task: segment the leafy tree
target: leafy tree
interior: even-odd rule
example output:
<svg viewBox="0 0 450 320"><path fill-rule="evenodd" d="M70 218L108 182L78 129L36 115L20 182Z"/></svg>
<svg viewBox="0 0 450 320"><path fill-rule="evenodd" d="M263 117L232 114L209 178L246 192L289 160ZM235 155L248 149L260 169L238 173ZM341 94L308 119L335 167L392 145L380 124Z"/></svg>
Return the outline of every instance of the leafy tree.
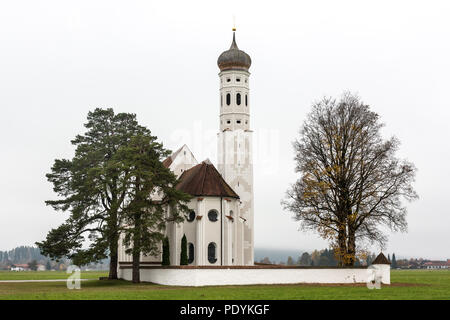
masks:
<svg viewBox="0 0 450 320"><path fill-rule="evenodd" d="M387 227L394 231L407 231L406 209L402 204L401 199L413 200L418 197L412 186L416 170L413 164L395 157L400 142L394 137L384 141L380 131L383 125L379 120L379 116L355 96L346 92L339 101L327 97L314 104L311 112L301 128L299 139L294 142L296 169L300 176L296 183L288 190L286 198L283 202L284 208L292 212L295 219L301 222L301 228L305 230L314 230L323 238L329 240L332 246L336 247L340 265L352 266L356 258L357 242L379 243L383 247L386 241L382 228Z"/></svg>
<svg viewBox="0 0 450 320"><path fill-rule="evenodd" d="M180 213L187 212L186 202L192 197L176 189L177 177L167 168L162 164L161 159L171 153L164 149L162 145L156 141L156 137L145 135L139 135L132 137L128 145L121 147L113 158L117 162L116 166L125 174L119 176L127 190L123 208L124 239L123 243L127 247L126 252L133 256L133 283L140 283L140 254L153 255L160 253L159 245L164 238L164 233L166 222L170 221L175 223L182 222L184 219ZM165 215L169 207L170 216Z"/></svg>
<svg viewBox="0 0 450 320"><path fill-rule="evenodd" d="M301 256L298 261L298 264L301 266L310 266L312 260L310 254L308 252L304 252Z"/></svg>
<svg viewBox="0 0 450 320"><path fill-rule="evenodd" d="M314 250L311 255L311 259L313 263L313 265L317 266L321 265L319 263L321 253L317 250Z"/></svg>
<svg viewBox="0 0 450 320"><path fill-rule="evenodd" d="M166 237L164 237L162 249L162 265L166 266L170 265L170 250L169 239L166 235Z"/></svg>
<svg viewBox="0 0 450 320"><path fill-rule="evenodd" d="M188 265L187 245L187 240L185 235L183 235L181 242L181 248L180 261L180 265Z"/></svg>
<svg viewBox="0 0 450 320"><path fill-rule="evenodd" d="M272 263L268 257L264 257L260 262L264 264L272 264Z"/></svg>
<svg viewBox="0 0 450 320"><path fill-rule="evenodd" d="M36 271L38 267L38 264L36 260L32 260L32 261L28 263L28 266L31 270Z"/></svg>
<svg viewBox="0 0 450 320"><path fill-rule="evenodd" d="M325 249L320 252L319 264L317 265L324 266L336 266L338 263L335 258L335 253L333 249Z"/></svg>
<svg viewBox="0 0 450 320"><path fill-rule="evenodd" d="M287 263L285 263L289 266L291 266L295 264L293 259L290 255L287 260Z"/></svg>
<svg viewBox="0 0 450 320"><path fill-rule="evenodd" d="M325 255L321 255L319 259L319 264L317 265L322 266L329 266L330 264L329 258Z"/></svg>
<svg viewBox="0 0 450 320"><path fill-rule="evenodd" d="M71 142L76 147L75 156L71 159L56 159L50 173L46 175L59 199L46 201L46 204L51 206L56 210L70 213L68 219L60 226L50 231L44 241L36 243L44 254L55 260L65 256L73 260L74 264L83 265L105 259L109 254L110 260L109 279L117 279L118 244L122 215L122 209L128 190L121 177L126 174L113 158L120 147L127 145L131 138L138 134L151 137L149 130L138 124L135 114L123 113L115 114L112 109L102 109L98 108L88 114L85 134L76 136ZM81 247L89 237L90 245L86 248Z"/></svg>

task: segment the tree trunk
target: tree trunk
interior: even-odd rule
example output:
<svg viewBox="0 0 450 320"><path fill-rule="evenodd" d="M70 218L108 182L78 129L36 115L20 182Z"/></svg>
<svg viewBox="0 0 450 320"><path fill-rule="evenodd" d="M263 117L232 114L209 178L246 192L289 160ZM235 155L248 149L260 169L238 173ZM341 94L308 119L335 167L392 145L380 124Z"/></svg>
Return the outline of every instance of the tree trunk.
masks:
<svg viewBox="0 0 450 320"><path fill-rule="evenodd" d="M347 247L347 261L346 265L353 267L356 259L356 246L355 231L351 228L349 228L348 240Z"/></svg>
<svg viewBox="0 0 450 320"><path fill-rule="evenodd" d="M132 282L135 283L140 283L140 252L137 250L133 250L133 260L132 267L133 265L132 274Z"/></svg>
<svg viewBox="0 0 450 320"><path fill-rule="evenodd" d="M111 210L111 217L108 223L109 233L108 239L109 243L110 259L110 264L108 280L118 280L117 268L118 270L118 245L119 237L117 219L118 221L117 214L117 210Z"/></svg>
<svg viewBox="0 0 450 320"><path fill-rule="evenodd" d="M118 236L113 236L110 241L109 247L110 249L110 264L108 280L114 280L118 279L117 271L118 267Z"/></svg>
<svg viewBox="0 0 450 320"><path fill-rule="evenodd" d="M346 238L347 238L345 225L339 228L338 237L338 262L338 266L342 267L345 265L346 261L345 257L347 252L347 247Z"/></svg>
<svg viewBox="0 0 450 320"><path fill-rule="evenodd" d="M338 250L337 254L338 262L338 266L342 268L345 264L345 256L347 252L347 230L346 225L344 221L340 221L340 222L338 226L338 240L337 238Z"/></svg>
<svg viewBox="0 0 450 320"><path fill-rule="evenodd" d="M135 214L134 225L135 230L133 236L133 244L132 257L133 261L132 266L133 266L132 275L132 282L135 283L140 283L140 265L141 243L141 219L140 214Z"/></svg>

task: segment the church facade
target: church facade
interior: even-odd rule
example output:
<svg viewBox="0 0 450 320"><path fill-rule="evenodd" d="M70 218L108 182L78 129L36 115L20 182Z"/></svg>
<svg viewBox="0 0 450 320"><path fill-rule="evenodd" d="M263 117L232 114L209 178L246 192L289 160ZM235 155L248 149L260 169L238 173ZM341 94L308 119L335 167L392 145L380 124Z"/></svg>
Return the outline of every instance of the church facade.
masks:
<svg viewBox="0 0 450 320"><path fill-rule="evenodd" d="M178 177L177 188L193 196L188 205L189 211L185 216L185 221L181 223L167 222L166 234L169 239L171 265L180 265L181 244L182 236L187 236L188 264L194 266L250 266L254 265L253 234L253 190L252 133L250 129L249 69L251 64L250 56L237 47L234 29L231 48L223 52L218 59L220 86L220 100L217 169L208 159L199 163L185 144L162 163ZM125 253L126 249L119 240L119 268L126 268L132 261L131 256ZM162 255L153 256L141 256L141 265L161 265Z"/></svg>

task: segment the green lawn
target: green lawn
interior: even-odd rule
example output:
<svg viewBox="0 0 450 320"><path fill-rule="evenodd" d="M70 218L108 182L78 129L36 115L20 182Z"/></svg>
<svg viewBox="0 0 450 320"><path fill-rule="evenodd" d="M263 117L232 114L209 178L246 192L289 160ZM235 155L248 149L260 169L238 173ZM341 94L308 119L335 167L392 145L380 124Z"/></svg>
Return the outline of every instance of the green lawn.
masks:
<svg viewBox="0 0 450 320"><path fill-rule="evenodd" d="M392 286L383 286L381 290L370 290L363 286L303 285L270 285L248 286L204 287L197 288L181 287L171 287L145 283L137 285L124 281L99 281L95 280L82 282L80 290L68 290L64 282L18 283L0 283L0 299L134 299L450 299L450 270L435 271L417 270L396 270L391 273ZM82 273L82 278L86 278L86 274Z"/></svg>
<svg viewBox="0 0 450 320"><path fill-rule="evenodd" d="M0 271L0 281L3 280L41 280L62 279L66 279L70 275L63 271L24 271L18 272L4 271ZM97 279L100 277L107 276L107 272L91 271L83 271L81 275L81 279Z"/></svg>

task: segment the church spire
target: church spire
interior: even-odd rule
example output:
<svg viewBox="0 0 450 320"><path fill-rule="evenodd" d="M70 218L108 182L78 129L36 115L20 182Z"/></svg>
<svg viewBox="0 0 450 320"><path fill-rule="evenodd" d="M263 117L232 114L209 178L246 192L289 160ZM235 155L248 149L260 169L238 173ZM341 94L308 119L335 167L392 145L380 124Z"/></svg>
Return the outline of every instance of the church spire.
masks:
<svg viewBox="0 0 450 320"><path fill-rule="evenodd" d="M233 28L233 38L232 43L230 47L230 50L235 49L239 50L239 49L236 43L235 36L235 32L236 28Z"/></svg>

